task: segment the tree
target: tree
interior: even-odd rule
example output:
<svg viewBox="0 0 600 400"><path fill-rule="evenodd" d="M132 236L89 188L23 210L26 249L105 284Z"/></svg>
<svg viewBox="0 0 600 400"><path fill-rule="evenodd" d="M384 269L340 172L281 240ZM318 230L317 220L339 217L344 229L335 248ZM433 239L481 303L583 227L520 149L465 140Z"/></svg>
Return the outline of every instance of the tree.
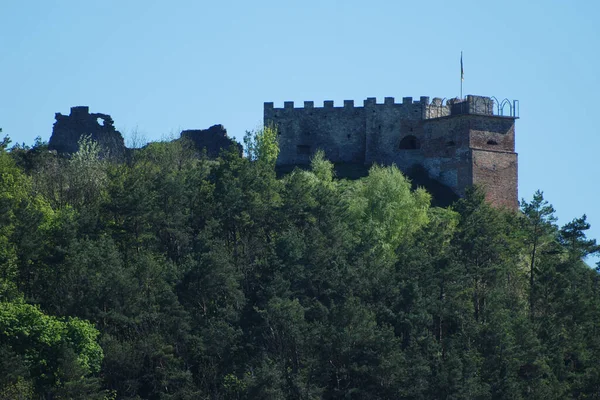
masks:
<svg viewBox="0 0 600 400"><path fill-rule="evenodd" d="M396 166L384 167L374 165L370 170L368 176L352 184L345 195L348 202L349 215L353 223L352 227L361 234L363 243L372 243L374 252L386 258L393 258L395 251L401 243L426 223L428 216L427 211L430 205L430 195L423 189L418 189L412 193L409 180L405 178Z"/></svg>
<svg viewBox="0 0 600 400"><path fill-rule="evenodd" d="M29 192L29 180L17 167L6 151L6 147L10 141L6 136L4 140L0 145L0 299L4 299L7 296L11 297L15 295L16 285L16 279L18 275L17 249L13 241L13 235L15 230L15 226L18 222L16 216L18 212L17 210L25 204L27 200Z"/></svg>
<svg viewBox="0 0 600 400"><path fill-rule="evenodd" d="M33 382L37 393L43 395L74 381L81 381L91 374L96 373L100 370L103 354L102 350L97 341L99 333L89 322L75 318L60 319L46 315L36 307L18 300L13 302L0 302L0 341L4 346L5 351L10 351L13 355L23 357L24 367L28 370L28 374ZM2 371L1 376L10 372Z"/></svg>
<svg viewBox="0 0 600 400"><path fill-rule="evenodd" d="M591 226L586 220L587 218L585 214L582 217L573 219L573 220L562 227L559 232L559 241L568 250L569 258L573 261L578 260L590 255L600 252L600 246L596 244L596 239L586 239L585 231L589 230Z"/></svg>
<svg viewBox="0 0 600 400"><path fill-rule="evenodd" d="M521 214L499 210L487 203L482 190L471 190L449 210L430 206L430 196L422 189L415 190L396 167L374 166L367 177L350 181L337 178L323 151L316 152L307 171L299 168L280 178L276 175L277 132L271 127L247 135L245 158L232 146L214 160L199 156L183 141L154 143L134 152L125 164L100 160L93 142L84 143L70 159L22 146L13 153L0 150L0 398L148 399L357 398L459 399L596 398L600 376L600 279L598 274L580 259L599 247L585 235L589 226L584 215L557 230L552 208L537 191L531 204L523 201Z"/></svg>
<svg viewBox="0 0 600 400"><path fill-rule="evenodd" d="M246 147L245 151L248 158L252 161L256 161L267 165L274 166L279 154L279 150L277 134L277 127L273 125L270 125L253 132L247 131L243 139Z"/></svg>
<svg viewBox="0 0 600 400"><path fill-rule="evenodd" d="M557 227L553 224L557 219L554 215L555 210L543 197L543 192L537 190L534 195L532 200L529 204L523 199L521 203L521 209L524 216L524 224L523 228L525 244L529 247L529 302L530 316L533 321L535 314L534 310L535 306L535 288L536 260L540 250L546 247L555 241Z"/></svg>

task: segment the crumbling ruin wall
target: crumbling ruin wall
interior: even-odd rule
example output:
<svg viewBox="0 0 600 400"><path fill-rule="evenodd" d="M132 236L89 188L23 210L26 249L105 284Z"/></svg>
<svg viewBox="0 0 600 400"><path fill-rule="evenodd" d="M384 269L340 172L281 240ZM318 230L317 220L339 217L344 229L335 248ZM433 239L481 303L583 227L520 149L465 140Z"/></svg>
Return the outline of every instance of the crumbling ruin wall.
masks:
<svg viewBox="0 0 600 400"><path fill-rule="evenodd" d="M223 149L228 149L233 145L240 155L242 154L242 146L234 140L228 137L226 129L221 125L214 125L205 130L185 130L181 132L181 138L185 138L193 142L197 150L200 152L206 151L207 157L214 158L218 157Z"/></svg>
<svg viewBox="0 0 600 400"><path fill-rule="evenodd" d="M98 113L90 113L87 106L71 107L70 115L64 115L60 113L55 113L55 122L52 135L49 141L49 149L54 150L61 154L72 154L78 151L79 142L82 137L89 135L91 139L99 144L102 157L117 160L125 160L130 150L126 148L121 133L115 129L113 120L110 115ZM209 157L214 158L218 157L221 150L235 146L237 152L242 155L242 146L234 140L228 137L226 129L221 125L215 125L205 130L185 130L181 132L181 137L190 140L194 145L199 153L205 152Z"/></svg>
<svg viewBox="0 0 600 400"><path fill-rule="evenodd" d="M53 132L49 142L49 149L54 150L62 154L71 154L78 151L78 142L84 136L89 135L91 139L99 144L102 156L115 159L124 159L127 151L121 133L115 129L113 120L110 115L98 113L89 113L89 107L85 106L71 107L70 115L64 115L60 113L55 114L56 121L53 127Z"/></svg>

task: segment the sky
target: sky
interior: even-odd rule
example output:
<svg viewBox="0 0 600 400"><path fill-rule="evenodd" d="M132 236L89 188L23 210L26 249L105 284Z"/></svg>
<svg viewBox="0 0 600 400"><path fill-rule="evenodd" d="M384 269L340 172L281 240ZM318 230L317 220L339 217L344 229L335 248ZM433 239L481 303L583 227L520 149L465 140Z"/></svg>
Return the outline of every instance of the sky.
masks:
<svg viewBox="0 0 600 400"><path fill-rule="evenodd" d="M49 140L56 111L68 115L71 106L88 105L91 112L110 114L129 144L178 137L181 129L204 129L222 123L230 135L241 141L245 132L262 125L263 102L274 102L277 108L287 101L313 100L318 107L325 100L334 100L337 106L346 98L360 104L368 96L383 102L383 97L457 97L460 93L460 51L464 62L464 93L520 100L520 118L516 124L516 150L519 154L519 197L529 201L538 188L555 208L561 225L586 213L592 227L587 236L600 239L599 167L600 129L597 118L600 88L600 2L596 0L506 0L499 2L431 0L426 1L372 0L237 1L69 0L0 0L0 127L14 142L32 145L36 137Z"/></svg>

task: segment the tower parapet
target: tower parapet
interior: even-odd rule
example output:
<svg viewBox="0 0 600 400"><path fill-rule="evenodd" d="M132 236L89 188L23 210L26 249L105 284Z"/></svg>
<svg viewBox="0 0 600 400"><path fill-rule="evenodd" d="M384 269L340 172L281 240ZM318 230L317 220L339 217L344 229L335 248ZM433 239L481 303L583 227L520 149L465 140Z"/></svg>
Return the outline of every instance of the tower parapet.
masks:
<svg viewBox="0 0 600 400"><path fill-rule="evenodd" d="M452 99L450 103L451 105L451 115L468 114L493 115L493 111L494 101L489 97L477 96L469 95L464 99Z"/></svg>

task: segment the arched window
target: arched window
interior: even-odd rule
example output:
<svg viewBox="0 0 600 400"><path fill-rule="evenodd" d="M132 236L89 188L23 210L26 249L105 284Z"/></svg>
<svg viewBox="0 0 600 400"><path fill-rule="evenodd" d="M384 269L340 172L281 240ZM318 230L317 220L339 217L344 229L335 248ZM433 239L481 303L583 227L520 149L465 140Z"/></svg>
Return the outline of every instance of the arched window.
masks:
<svg viewBox="0 0 600 400"><path fill-rule="evenodd" d="M488 140L487 143L489 145L498 145L498 143L494 140Z"/></svg>
<svg viewBox="0 0 600 400"><path fill-rule="evenodd" d="M399 146L400 149L405 149L410 150L419 149L420 147L420 143L418 139L414 136L412 135L408 135L401 140Z"/></svg>

